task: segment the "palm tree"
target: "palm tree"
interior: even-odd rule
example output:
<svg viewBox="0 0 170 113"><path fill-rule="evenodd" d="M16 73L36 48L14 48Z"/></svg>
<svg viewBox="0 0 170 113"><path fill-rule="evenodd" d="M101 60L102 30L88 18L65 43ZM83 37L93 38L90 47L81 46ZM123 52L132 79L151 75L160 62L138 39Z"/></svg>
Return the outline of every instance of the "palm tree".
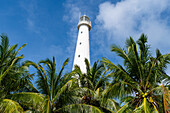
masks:
<svg viewBox="0 0 170 113"><path fill-rule="evenodd" d="M80 81L80 83L79 83L81 87L86 87L92 90L95 90L100 87L104 88L104 87L106 84L108 80L109 75L107 76L106 77L107 70L105 70L105 68L103 64L99 63L99 61L94 62L93 66L91 67L90 68L90 64L88 60L86 59L85 58L86 69L87 73L82 73L82 72L79 66L77 65L75 65L75 68L72 73L74 73L75 79L78 75L78 77Z"/></svg>
<svg viewBox="0 0 170 113"><path fill-rule="evenodd" d="M2 82L2 81L5 77L6 75L10 73L11 74L15 74L19 71L16 69L20 69L16 66L18 66L19 59L22 59L23 57L23 55L19 56L17 56L18 52L27 44L22 45L16 52L15 49L17 48L17 44L14 45L10 47L8 37L6 35L2 34L1 37L0 52L0 82Z"/></svg>
<svg viewBox="0 0 170 113"><path fill-rule="evenodd" d="M122 98L122 101L127 102L118 112L120 113L128 110L130 111L135 110L132 112L141 112L150 113L155 111L158 113L158 111L161 112L162 104L161 100L162 95L161 91L162 89L160 85L162 81L168 78L168 76L165 72L166 67L170 60L170 54L162 55L158 49L156 51L156 57L151 56L149 49L150 49L150 46L146 44L147 42L147 36L143 34L142 34L136 43L130 36L130 38L126 40L126 49L123 49L115 45L110 49L114 52L124 60L124 66L119 65L121 64L116 65L109 60L105 58L102 59L102 60L112 72L114 74L112 84L111 82L110 87L106 94L108 96L113 97L117 97ZM139 45L139 47L136 46ZM139 48L139 53L138 51Z"/></svg>
<svg viewBox="0 0 170 113"><path fill-rule="evenodd" d="M100 63L99 62L99 61L94 62L93 66L91 68L89 61L86 59L85 58L86 70L87 73L82 73L80 67L76 65L75 64L75 68L72 73L73 73L76 79L78 76L77 84L81 87L74 89L74 90L81 99L81 102L79 103L82 103L81 107L84 106L89 105L90 109L83 109L84 111L89 112L91 111L91 109L99 108L101 110L95 111L98 112L110 112L117 111L119 107L119 105L116 101L111 98L108 98L104 97L105 92L107 88L106 88L109 81L109 76L110 78L111 74L107 74L108 70L106 70L104 64Z"/></svg>
<svg viewBox="0 0 170 113"><path fill-rule="evenodd" d="M4 34L1 35L0 52L0 112L4 113L7 112L22 112L23 110L22 106L20 106L17 102L10 99L11 94L18 92L29 90L31 85L32 85L30 81L31 77L26 70L21 64L20 66L20 59L24 58L24 56L23 55L19 56L17 56L19 51L27 44L22 45L18 50L16 50L17 46L17 44L10 46L8 37Z"/></svg>
<svg viewBox="0 0 170 113"><path fill-rule="evenodd" d="M41 113L42 112L51 112L49 113L56 112L60 112L64 110L65 109L60 109L63 107L71 103L73 103L71 92L74 80L72 79L70 74L67 74L63 75L63 71L65 67L68 63L69 59L66 59L62 66L61 70L60 70L58 74L56 71L56 67L55 58L53 57L52 61L49 59L43 60L41 61L37 64L31 61L27 61L26 64L27 66L31 65L35 67L37 70L37 75L38 79L36 80L37 90L39 94L43 94L44 96L43 98L45 99L44 102ZM44 64L45 68L42 68L44 67L40 64Z"/></svg>

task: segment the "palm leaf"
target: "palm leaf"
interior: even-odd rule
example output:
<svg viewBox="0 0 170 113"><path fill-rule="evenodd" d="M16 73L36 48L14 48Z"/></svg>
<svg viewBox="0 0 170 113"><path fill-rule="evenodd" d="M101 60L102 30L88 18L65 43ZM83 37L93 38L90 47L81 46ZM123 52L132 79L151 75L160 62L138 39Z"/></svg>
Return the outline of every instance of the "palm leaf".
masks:
<svg viewBox="0 0 170 113"><path fill-rule="evenodd" d="M37 68L38 74L37 76L40 78L36 81L38 88L39 89L44 93L48 95L50 95L50 90L48 84L47 77L46 73L44 69L40 64L38 65L35 63L31 61L26 61L24 65L26 66L30 66L30 65L34 67L36 70Z"/></svg>
<svg viewBox="0 0 170 113"><path fill-rule="evenodd" d="M23 112L23 108L19 105L20 104L12 100L8 99L1 99L0 102L0 112L3 113L22 113Z"/></svg>
<svg viewBox="0 0 170 113"><path fill-rule="evenodd" d="M44 106L45 99L44 95L43 95L39 93L26 92L22 92L20 93L16 93L8 96L8 98L9 98L19 103L23 106L27 107L31 107L31 109L38 110L38 111L42 111Z"/></svg>
<svg viewBox="0 0 170 113"><path fill-rule="evenodd" d="M57 93L54 97L52 101L53 104L59 96L63 93L64 93L64 90L65 92L67 88L68 89L72 86L72 82L74 81L70 80L57 92Z"/></svg>
<svg viewBox="0 0 170 113"><path fill-rule="evenodd" d="M28 44L23 44L14 54L15 57L21 49L27 45Z"/></svg>
<svg viewBox="0 0 170 113"><path fill-rule="evenodd" d="M129 102L127 103L119 109L117 113L124 113L124 112L129 106Z"/></svg>
<svg viewBox="0 0 170 113"><path fill-rule="evenodd" d="M0 81L5 77L12 67L17 60L20 59L25 58L22 56L18 57L16 57L12 62L8 68L8 69L4 71L6 72L2 72L2 71L1 69L0 77Z"/></svg>
<svg viewBox="0 0 170 113"><path fill-rule="evenodd" d="M68 66L69 58L67 58L64 62L60 71L58 75L59 76L56 76L54 84L56 85L54 87L56 88L60 79L61 79L62 74L64 69L67 64Z"/></svg>
<svg viewBox="0 0 170 113"><path fill-rule="evenodd" d="M131 78L129 74L123 69L123 67L116 66L115 64L114 64L109 60L105 58L102 58L101 62L105 63L109 69L113 69L112 70L116 69L123 73L122 76L126 78L128 80L130 80L134 82L135 84L136 82L132 79L134 78Z"/></svg>
<svg viewBox="0 0 170 113"><path fill-rule="evenodd" d="M141 104L141 105L134 110L134 113L142 113L144 109L144 103Z"/></svg>
<svg viewBox="0 0 170 113"><path fill-rule="evenodd" d="M150 113L151 112L149 107L149 103L146 98L145 96L143 101L144 105L144 112L146 113Z"/></svg>
<svg viewBox="0 0 170 113"><path fill-rule="evenodd" d="M94 106L85 104L70 104L72 105L68 105L56 110L56 112L62 112L75 113L79 112L88 113L103 113L100 109Z"/></svg>
<svg viewBox="0 0 170 113"><path fill-rule="evenodd" d="M111 110L117 112L119 108L120 108L119 103L118 103L113 99L108 99L106 103L106 107Z"/></svg>
<svg viewBox="0 0 170 113"><path fill-rule="evenodd" d="M128 63L127 62L131 64L132 66L132 63L125 51L119 47L115 45L113 45L111 49L111 51L116 52L118 55L119 56L123 58L124 60L124 64Z"/></svg>

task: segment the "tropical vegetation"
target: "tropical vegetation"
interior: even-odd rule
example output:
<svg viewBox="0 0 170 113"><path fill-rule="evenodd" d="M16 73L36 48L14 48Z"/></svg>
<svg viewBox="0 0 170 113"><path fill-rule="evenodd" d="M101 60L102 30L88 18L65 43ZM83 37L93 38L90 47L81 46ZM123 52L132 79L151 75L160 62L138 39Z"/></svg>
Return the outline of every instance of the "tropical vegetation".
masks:
<svg viewBox="0 0 170 113"><path fill-rule="evenodd" d="M147 41L148 37L143 33L137 41L136 41L131 37L126 40L124 49L117 45L111 46L111 51L115 53L122 59L116 64L107 58L103 57L101 61L97 61L92 65L90 65L89 61L85 58L86 69L86 73L83 73L81 69L78 65L75 65L73 71L69 72L65 69L69 61L67 58L61 66L57 65L55 57L51 59L40 60L38 63L31 61L23 61L24 56L17 53L27 44L24 44L17 49L18 45L16 44L11 46L8 38L6 34L2 34L0 42L0 113L72 113L146 113L166 113L170 112L170 76L166 72L167 65L170 64L170 53L166 54L162 54L158 48L154 57L151 53L150 46ZM37 71L29 71L29 68L33 68Z"/></svg>

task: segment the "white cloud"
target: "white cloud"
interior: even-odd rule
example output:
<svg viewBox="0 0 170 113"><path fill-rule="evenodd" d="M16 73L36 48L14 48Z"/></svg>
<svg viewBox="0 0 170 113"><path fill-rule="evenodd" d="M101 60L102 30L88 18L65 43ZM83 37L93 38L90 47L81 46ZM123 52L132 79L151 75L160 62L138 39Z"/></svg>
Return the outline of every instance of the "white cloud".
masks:
<svg viewBox="0 0 170 113"><path fill-rule="evenodd" d="M79 17L81 13L79 8L74 4L70 3L65 3L64 5L65 9L65 13L66 12L64 16L63 15L63 19L70 27L69 31L65 32L67 33L69 42L67 46L66 47L65 53L67 53L67 57L69 57L71 62L68 66L69 71L70 70L72 69L73 59L74 54L76 45L77 33L77 24L79 20Z"/></svg>
<svg viewBox="0 0 170 113"><path fill-rule="evenodd" d="M107 40L114 40L118 42L120 42L120 40L125 40L125 38L130 36L139 37L141 33L143 33L147 34L149 38L149 42L151 43L154 48L159 47L164 49L168 47L170 48L170 40L169 38L170 32L170 27L168 23L170 17L167 17L170 15L164 15L164 17L161 15L167 11L169 11L170 1L168 0L140 0L125 0L114 4L113 4L109 2L102 3L99 7L99 15L98 15L96 20L96 24L99 24L103 29L107 31ZM158 43L163 45L158 45ZM165 41L168 40L169 40L169 41Z"/></svg>
<svg viewBox="0 0 170 113"><path fill-rule="evenodd" d="M158 48L164 53L169 53L170 51L170 1L168 0L124 0L114 4L110 2L105 2L99 5L99 13L96 18L96 25L94 26L95 32L94 36L98 37L96 38L92 38L97 41L95 42L100 46L98 50L100 53L97 54L102 54L104 55L106 51L104 51L104 49L108 49L108 47L112 44L124 45L125 39L130 36L131 36L137 40L141 34L142 33L148 34L147 35L149 44L151 44L152 51Z"/></svg>
<svg viewBox="0 0 170 113"><path fill-rule="evenodd" d="M80 9L73 4L66 4L65 8L66 7L67 7L67 11L68 11L66 15L63 16L63 19L68 22L73 23L77 23L79 19L80 14L81 16Z"/></svg>
<svg viewBox="0 0 170 113"><path fill-rule="evenodd" d="M68 57L72 60L73 60L73 57L76 43L77 35L77 25L79 20L79 16L81 15L80 9L74 4L70 3L65 3L67 4L64 4L66 12L67 13L63 16L63 20L67 22L70 26L70 30L67 32L66 32L69 38L68 41L69 39L69 44L67 45L66 50L68 54L68 55L72 55Z"/></svg>
<svg viewBox="0 0 170 113"><path fill-rule="evenodd" d="M26 25L26 29L27 29L35 33L40 34L42 27L41 29L38 25L37 27L37 20L36 22L37 16L36 10L37 11L38 10L37 3L36 1L32 0L31 0L27 2L23 1L25 2L21 1L18 3L20 3L20 7L24 10L22 11L25 11L24 15L26 19L25 18Z"/></svg>

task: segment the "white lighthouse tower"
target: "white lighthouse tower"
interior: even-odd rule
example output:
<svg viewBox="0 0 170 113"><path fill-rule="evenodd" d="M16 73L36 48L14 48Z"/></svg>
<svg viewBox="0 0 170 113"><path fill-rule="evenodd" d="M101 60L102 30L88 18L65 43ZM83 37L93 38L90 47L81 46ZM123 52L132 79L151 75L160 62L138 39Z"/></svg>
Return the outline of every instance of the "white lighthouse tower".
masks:
<svg viewBox="0 0 170 113"><path fill-rule="evenodd" d="M73 68L74 70L74 65L78 65L80 68L82 72L82 73L86 73L86 66L84 60L85 62L85 58L88 59L89 63L90 61L90 56L89 41L89 32L91 28L91 23L88 16L84 15L82 16L81 16L77 27L79 31L78 34L78 36L76 48L74 59Z"/></svg>

